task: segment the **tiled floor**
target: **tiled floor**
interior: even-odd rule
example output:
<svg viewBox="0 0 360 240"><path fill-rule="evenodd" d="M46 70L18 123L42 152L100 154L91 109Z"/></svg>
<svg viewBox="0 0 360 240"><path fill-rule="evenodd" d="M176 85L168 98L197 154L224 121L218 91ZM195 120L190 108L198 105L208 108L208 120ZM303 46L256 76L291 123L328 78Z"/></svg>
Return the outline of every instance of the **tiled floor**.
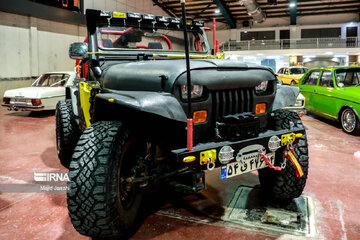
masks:
<svg viewBox="0 0 360 240"><path fill-rule="evenodd" d="M310 154L310 167L307 185L304 194L312 198L315 206L316 235L305 237L296 237L290 234L276 234L226 222L220 220L226 206L231 200L235 191L239 185L254 186L259 184L257 175L253 173L246 174L232 179L220 180L220 172L215 170L207 174L207 189L200 194L187 197L183 199L176 199L166 198L165 202L160 197L149 199L150 210L145 213L146 217L133 239L272 239L360 239L360 158L355 158L354 153L360 150L360 137L356 137L345 134L337 124L312 116L304 116L303 120L307 129ZM67 172L60 164L56 156L54 112L37 113L21 112L9 112L1 107L0 112L0 184L15 184L34 183L33 172ZM75 231L67 214L66 193L0 193L0 239L88 239Z"/></svg>

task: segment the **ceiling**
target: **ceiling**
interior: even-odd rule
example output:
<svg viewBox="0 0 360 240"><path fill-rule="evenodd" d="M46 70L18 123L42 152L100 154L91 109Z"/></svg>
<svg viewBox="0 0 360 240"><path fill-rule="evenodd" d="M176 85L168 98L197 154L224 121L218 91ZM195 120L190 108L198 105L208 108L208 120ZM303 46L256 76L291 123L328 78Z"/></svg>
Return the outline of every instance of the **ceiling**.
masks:
<svg viewBox="0 0 360 240"><path fill-rule="evenodd" d="M308 16L345 13L360 13L360 0L255 0L259 6L265 13L267 18L290 18L293 25L295 18L295 25L296 23L296 16ZM203 20L207 22L212 21L212 18L216 18L217 21L227 23L231 28L235 28L237 23L238 24L245 21L250 21L253 19L248 14L247 10L243 5L241 0L187 0L186 3L187 16L196 18L198 20ZM153 0L154 4L159 6L171 16L181 17L181 6L179 0ZM289 3L295 3L295 7L290 8ZM273 4L270 2L277 2L277 4Z"/></svg>

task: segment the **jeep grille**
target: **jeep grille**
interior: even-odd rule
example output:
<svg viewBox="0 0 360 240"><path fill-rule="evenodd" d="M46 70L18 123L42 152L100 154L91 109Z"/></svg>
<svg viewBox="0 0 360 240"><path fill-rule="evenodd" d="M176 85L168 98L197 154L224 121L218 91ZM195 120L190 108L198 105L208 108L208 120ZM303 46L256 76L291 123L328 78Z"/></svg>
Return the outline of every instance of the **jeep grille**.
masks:
<svg viewBox="0 0 360 240"><path fill-rule="evenodd" d="M215 91L211 91L213 106L212 113L213 111L213 120L217 121L220 118L226 115L239 113L246 112L253 112L253 100L254 88L243 88L241 89L234 89Z"/></svg>

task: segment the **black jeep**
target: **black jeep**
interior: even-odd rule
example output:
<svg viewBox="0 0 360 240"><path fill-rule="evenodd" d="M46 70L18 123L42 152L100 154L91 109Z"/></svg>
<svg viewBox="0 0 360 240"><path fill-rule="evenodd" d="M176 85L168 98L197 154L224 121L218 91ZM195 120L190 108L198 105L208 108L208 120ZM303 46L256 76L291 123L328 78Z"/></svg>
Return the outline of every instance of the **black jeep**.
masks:
<svg viewBox="0 0 360 240"><path fill-rule="evenodd" d="M298 91L290 87L278 87L276 75L267 67L220 59L223 55L212 55L202 22L187 19L187 27L190 53L191 91L188 91L186 66L185 62L183 25L180 19L143 14L87 10L87 43L73 43L69 49L70 58L81 60L77 67L82 77L77 84L66 91L67 99L58 103L56 114L56 124L58 155L63 165L69 167L70 173L69 191L67 197L70 218L77 231L87 236L112 238L126 236L138 218L141 201L145 191L168 187L186 193L195 193L205 188L204 171L220 167L219 181L226 183L225 179L258 169L261 186L273 201L286 202L300 196L305 185L308 169L308 153L306 135L301 120L296 113L282 108L289 103L294 104ZM187 128L188 92L191 92L190 100L193 125L193 138Z"/></svg>

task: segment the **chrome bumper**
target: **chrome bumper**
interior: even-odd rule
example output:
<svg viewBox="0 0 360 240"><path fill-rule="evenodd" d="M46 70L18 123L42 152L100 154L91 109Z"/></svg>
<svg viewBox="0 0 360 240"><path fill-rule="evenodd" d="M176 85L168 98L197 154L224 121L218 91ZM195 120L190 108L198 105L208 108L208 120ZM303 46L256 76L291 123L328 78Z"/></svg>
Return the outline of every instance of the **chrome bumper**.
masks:
<svg viewBox="0 0 360 240"><path fill-rule="evenodd" d="M21 110L25 110L36 111L43 110L44 106L42 105L35 106L23 104L14 104L8 103L10 104L3 103L2 106L7 107L7 110L12 111L12 110L16 111Z"/></svg>

